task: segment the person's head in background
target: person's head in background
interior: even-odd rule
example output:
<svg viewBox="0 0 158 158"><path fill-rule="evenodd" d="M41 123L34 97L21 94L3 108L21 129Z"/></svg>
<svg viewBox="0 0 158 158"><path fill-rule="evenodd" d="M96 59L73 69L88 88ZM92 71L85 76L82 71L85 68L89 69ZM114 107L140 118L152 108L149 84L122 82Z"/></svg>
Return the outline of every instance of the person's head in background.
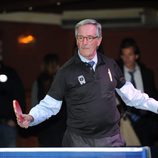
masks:
<svg viewBox="0 0 158 158"><path fill-rule="evenodd" d="M93 59L96 53L96 51L100 45L102 40L102 29L101 24L96 21L97 20L91 19L85 19L76 24L75 29L75 31L76 43L79 50L79 53L84 57L90 60Z"/></svg>
<svg viewBox="0 0 158 158"><path fill-rule="evenodd" d="M42 72L48 75L52 75L56 73L59 67L59 59L57 54L49 53L50 54L46 54L43 59L43 61L41 67Z"/></svg>
<svg viewBox="0 0 158 158"><path fill-rule="evenodd" d="M120 56L124 65L129 69L133 70L135 67L136 63L138 63L140 58L140 50L135 40L134 39L129 37L130 38L127 38L123 39L120 45Z"/></svg>

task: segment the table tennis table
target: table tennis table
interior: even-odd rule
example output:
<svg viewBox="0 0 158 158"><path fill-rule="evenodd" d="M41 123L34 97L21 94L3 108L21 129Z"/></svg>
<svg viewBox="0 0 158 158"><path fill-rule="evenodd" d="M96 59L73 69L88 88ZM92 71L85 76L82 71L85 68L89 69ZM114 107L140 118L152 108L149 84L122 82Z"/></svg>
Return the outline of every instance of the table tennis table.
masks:
<svg viewBox="0 0 158 158"><path fill-rule="evenodd" d="M0 158L151 158L150 149L151 148L145 147L118 147L100 148L88 148L90 147L81 148L75 147L77 148L62 148L64 147L58 148L38 148L32 147L34 148L0 148Z"/></svg>

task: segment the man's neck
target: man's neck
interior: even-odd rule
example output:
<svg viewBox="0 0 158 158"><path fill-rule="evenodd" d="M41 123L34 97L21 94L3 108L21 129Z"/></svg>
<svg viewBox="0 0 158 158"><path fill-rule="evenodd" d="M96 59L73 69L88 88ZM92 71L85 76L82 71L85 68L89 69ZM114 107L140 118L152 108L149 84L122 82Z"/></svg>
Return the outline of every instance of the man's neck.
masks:
<svg viewBox="0 0 158 158"><path fill-rule="evenodd" d="M135 65L130 66L124 65L125 68L129 71L133 71L137 69L138 65L136 62Z"/></svg>
<svg viewBox="0 0 158 158"><path fill-rule="evenodd" d="M86 62L93 61L91 60L95 61L96 64L98 60L97 57L97 53L94 54L96 55L92 56L94 57L90 59L83 56L79 53L79 52L78 50L78 54L81 60L81 61Z"/></svg>
<svg viewBox="0 0 158 158"><path fill-rule="evenodd" d="M126 68L132 71L133 70L135 69L136 65L137 64L132 64L134 65L125 65Z"/></svg>

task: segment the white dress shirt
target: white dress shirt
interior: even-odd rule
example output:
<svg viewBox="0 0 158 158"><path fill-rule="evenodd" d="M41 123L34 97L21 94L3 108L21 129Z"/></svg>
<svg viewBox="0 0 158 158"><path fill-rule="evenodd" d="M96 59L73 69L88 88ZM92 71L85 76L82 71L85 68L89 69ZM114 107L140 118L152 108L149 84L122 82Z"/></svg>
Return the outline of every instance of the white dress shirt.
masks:
<svg viewBox="0 0 158 158"><path fill-rule="evenodd" d="M141 90L141 92L144 92L143 82L141 73L140 68L138 65L139 64L136 64L134 74L133 73L134 77L134 82L135 80L136 88L139 90ZM130 70L125 66L124 67L124 74L126 81L131 81L131 75L129 73Z"/></svg>

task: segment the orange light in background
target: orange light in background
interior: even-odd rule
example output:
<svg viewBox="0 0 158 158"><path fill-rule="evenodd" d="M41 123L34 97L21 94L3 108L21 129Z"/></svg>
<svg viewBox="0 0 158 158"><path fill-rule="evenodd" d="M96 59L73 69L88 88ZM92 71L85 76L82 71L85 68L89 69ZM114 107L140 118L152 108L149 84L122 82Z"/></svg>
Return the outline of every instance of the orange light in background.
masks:
<svg viewBox="0 0 158 158"><path fill-rule="evenodd" d="M35 42L35 37L32 35L22 35L18 37L18 43L23 44L29 44Z"/></svg>

